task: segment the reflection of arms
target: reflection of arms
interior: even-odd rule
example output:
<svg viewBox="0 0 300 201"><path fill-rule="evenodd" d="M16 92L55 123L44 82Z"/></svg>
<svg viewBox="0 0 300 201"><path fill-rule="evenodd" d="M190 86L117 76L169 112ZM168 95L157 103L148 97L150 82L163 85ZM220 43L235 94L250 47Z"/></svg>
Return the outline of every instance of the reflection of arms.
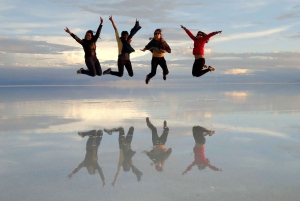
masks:
<svg viewBox="0 0 300 201"><path fill-rule="evenodd" d="M117 171L113 182L112 183L113 187L114 185L117 180L121 167L122 164L124 160L124 155L122 150L120 149L119 161L118 162Z"/></svg>
<svg viewBox="0 0 300 201"><path fill-rule="evenodd" d="M97 162L96 167L101 178L103 183L103 187L105 184L105 178L101 167L100 167L98 163Z"/></svg>
<svg viewBox="0 0 300 201"><path fill-rule="evenodd" d="M84 166L84 162L82 162L82 163L78 165L78 167L74 169L74 171L70 174L68 176L70 180L74 175L76 173Z"/></svg>
<svg viewBox="0 0 300 201"><path fill-rule="evenodd" d="M187 167L187 169L181 174L184 175L185 174L192 169L192 167L196 164L195 160L194 162Z"/></svg>
<svg viewBox="0 0 300 201"><path fill-rule="evenodd" d="M216 166L211 165L209 160L207 157L207 160L208 164L207 164L209 168L215 171L222 171L222 169L220 168L214 167Z"/></svg>

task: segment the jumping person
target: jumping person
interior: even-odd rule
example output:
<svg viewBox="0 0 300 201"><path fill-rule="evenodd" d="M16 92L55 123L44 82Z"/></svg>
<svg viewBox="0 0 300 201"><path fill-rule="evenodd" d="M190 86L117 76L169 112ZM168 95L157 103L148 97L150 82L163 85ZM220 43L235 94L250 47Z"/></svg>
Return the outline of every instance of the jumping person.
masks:
<svg viewBox="0 0 300 201"><path fill-rule="evenodd" d="M136 19L135 25L131 30L129 35L127 31L122 31L121 33L121 37L119 37L118 29L117 28L113 20L112 16L110 16L109 19L112 23L113 27L115 31L115 34L118 45L118 71L113 71L109 68L103 72L104 76L106 74L114 75L115 76L122 77L124 73L124 65L130 77L134 76L133 75L133 71L130 59L130 53L134 52L135 51L130 45L132 37L141 29L141 26L139 25L139 21Z"/></svg>
<svg viewBox="0 0 300 201"><path fill-rule="evenodd" d="M71 35L79 44L81 44L84 50L85 54L85 62L88 69L88 70L81 68L77 71L77 74L85 74L94 77L97 75L100 76L102 75L102 71L100 63L96 56L96 42L100 35L101 30L102 28L103 20L100 16L100 24L95 35L93 35L93 31L92 30L88 30L85 35L85 36L84 40L79 38L74 34L66 27L65 31Z"/></svg>
<svg viewBox="0 0 300 201"><path fill-rule="evenodd" d="M194 42L193 54L195 58L195 60L193 66L192 75L196 77L199 77L210 71L214 71L216 69L211 66L208 66L208 69L207 66L205 64L204 49L205 43L207 43L210 37L211 37L217 34L222 33L222 31L219 31L213 32L207 35L207 34L201 31L198 31L197 35L195 36L185 27L181 25L181 28L185 30L188 35Z"/></svg>
<svg viewBox="0 0 300 201"><path fill-rule="evenodd" d="M166 61L164 57L164 53L169 52L167 53L171 53L171 50L169 46L162 36L162 32L161 29L156 29L154 32L154 38L150 38L153 39L146 45L144 49L141 49L141 51L143 51L150 50L152 53L151 67L151 71L146 77L146 81L145 79L146 84L148 84L151 78L155 76L156 74L157 66L160 65L163 71L163 79L166 80L166 76L169 72L167 66Z"/></svg>

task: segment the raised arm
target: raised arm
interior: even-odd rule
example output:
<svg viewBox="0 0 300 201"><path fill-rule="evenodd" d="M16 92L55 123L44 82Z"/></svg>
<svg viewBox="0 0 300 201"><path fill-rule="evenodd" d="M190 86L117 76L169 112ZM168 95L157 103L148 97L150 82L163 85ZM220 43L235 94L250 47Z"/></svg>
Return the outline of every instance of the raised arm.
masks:
<svg viewBox="0 0 300 201"><path fill-rule="evenodd" d="M100 24L94 37L95 38L93 38L95 42L96 42L100 35L100 33L102 28L103 20L101 16L100 18Z"/></svg>
<svg viewBox="0 0 300 201"><path fill-rule="evenodd" d="M182 25L181 24L181 28L185 30L185 31L192 40L196 40L196 38L187 28Z"/></svg>
<svg viewBox="0 0 300 201"><path fill-rule="evenodd" d="M65 32L66 32L70 34L79 44L82 44L82 40L79 38L68 29L68 28L67 26L65 30L64 28Z"/></svg>
<svg viewBox="0 0 300 201"><path fill-rule="evenodd" d="M213 36L217 34L221 34L223 32L221 31L214 31L216 32L212 32L205 37L208 39Z"/></svg>
<svg viewBox="0 0 300 201"><path fill-rule="evenodd" d="M129 40L142 28L139 24L138 18L137 20L136 18L135 26L131 29L130 34L128 37L128 41Z"/></svg>
<svg viewBox="0 0 300 201"><path fill-rule="evenodd" d="M114 29L117 30L117 28L112 17L113 16L109 16L109 20L110 20L112 24Z"/></svg>

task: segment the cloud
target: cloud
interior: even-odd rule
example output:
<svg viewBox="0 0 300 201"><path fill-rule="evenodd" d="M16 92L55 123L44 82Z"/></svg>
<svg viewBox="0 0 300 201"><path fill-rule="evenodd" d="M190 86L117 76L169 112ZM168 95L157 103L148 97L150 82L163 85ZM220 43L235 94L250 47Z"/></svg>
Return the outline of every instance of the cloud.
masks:
<svg viewBox="0 0 300 201"><path fill-rule="evenodd" d="M64 51L78 50L80 48L64 45L54 44L48 43L44 41L36 41L19 39L5 38L0 38L0 51L8 53L18 53L39 54L59 54Z"/></svg>
<svg viewBox="0 0 300 201"><path fill-rule="evenodd" d="M283 26L285 27L276 28L268 30L256 32L246 33L233 34L231 35L218 37L214 39L214 42L220 42L232 40L241 39L254 38L261 37L277 33L287 30L290 26Z"/></svg>
<svg viewBox="0 0 300 201"><path fill-rule="evenodd" d="M294 12L286 14L280 16L275 19L279 20L287 20L297 18L299 18L300 16L299 12Z"/></svg>

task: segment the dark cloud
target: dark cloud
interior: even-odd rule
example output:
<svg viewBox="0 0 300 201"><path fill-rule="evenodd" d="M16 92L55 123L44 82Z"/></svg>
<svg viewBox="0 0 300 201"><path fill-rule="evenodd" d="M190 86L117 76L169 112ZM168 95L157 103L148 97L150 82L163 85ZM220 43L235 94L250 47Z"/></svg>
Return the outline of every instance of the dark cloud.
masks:
<svg viewBox="0 0 300 201"><path fill-rule="evenodd" d="M287 20L297 18L299 18L300 16L299 12L294 12L286 14L280 16L275 19L279 20Z"/></svg>
<svg viewBox="0 0 300 201"><path fill-rule="evenodd" d="M22 39L1 38L0 38L0 51L8 53L18 53L39 54L59 54L64 51L78 50L80 48L64 45L62 45L50 43L43 41L24 40Z"/></svg>

